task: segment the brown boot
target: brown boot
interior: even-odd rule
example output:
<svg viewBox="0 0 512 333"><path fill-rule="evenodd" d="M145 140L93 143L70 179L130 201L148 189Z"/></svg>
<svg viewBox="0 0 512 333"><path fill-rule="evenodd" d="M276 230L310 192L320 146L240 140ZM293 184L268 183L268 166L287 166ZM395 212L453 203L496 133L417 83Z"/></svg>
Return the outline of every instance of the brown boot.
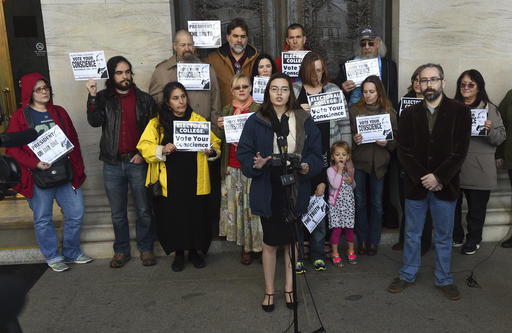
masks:
<svg viewBox="0 0 512 333"><path fill-rule="evenodd" d="M241 257L240 260L241 264L246 265L250 265L252 262L252 258L250 254L250 252L247 252L242 249Z"/></svg>
<svg viewBox="0 0 512 333"><path fill-rule="evenodd" d="M367 246L366 242L360 242L358 248L358 253L361 255L366 255L367 253Z"/></svg>
<svg viewBox="0 0 512 333"><path fill-rule="evenodd" d="M116 253L112 259L110 263L110 267L113 268L119 268L123 267L126 263L131 258L129 254L117 253Z"/></svg>

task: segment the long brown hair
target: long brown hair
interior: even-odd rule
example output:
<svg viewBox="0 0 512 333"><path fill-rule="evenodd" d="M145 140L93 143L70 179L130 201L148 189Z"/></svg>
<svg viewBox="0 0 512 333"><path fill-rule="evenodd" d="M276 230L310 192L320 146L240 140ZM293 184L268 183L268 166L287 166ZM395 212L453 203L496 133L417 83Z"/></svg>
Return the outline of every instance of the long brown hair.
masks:
<svg viewBox="0 0 512 333"><path fill-rule="evenodd" d="M362 83L360 88L362 93L360 100L355 104L358 113L362 111L365 108L366 104L363 93L365 83L372 83L375 85L378 96L377 103L380 107L383 110L387 113L390 113L391 108L391 103L388 98L384 87L379 77L375 75L371 75L365 79Z"/></svg>
<svg viewBox="0 0 512 333"><path fill-rule="evenodd" d="M300 68L298 76L301 81L305 84L313 86L312 82L313 80L313 73L315 72L315 68L314 63L318 60L320 60L322 65L323 73L320 83L324 87L328 82L328 74L324 59L321 55L315 52L308 52L303 59Z"/></svg>
<svg viewBox="0 0 512 333"><path fill-rule="evenodd" d="M297 110L300 106L294 94L291 80L289 76L280 72L272 74L269 80L264 93L264 101L260 108L260 111L262 115L270 119L272 119L273 110L273 106L270 99L270 88L273 81L277 79L285 79L288 83L289 93L289 97L286 105L288 110Z"/></svg>

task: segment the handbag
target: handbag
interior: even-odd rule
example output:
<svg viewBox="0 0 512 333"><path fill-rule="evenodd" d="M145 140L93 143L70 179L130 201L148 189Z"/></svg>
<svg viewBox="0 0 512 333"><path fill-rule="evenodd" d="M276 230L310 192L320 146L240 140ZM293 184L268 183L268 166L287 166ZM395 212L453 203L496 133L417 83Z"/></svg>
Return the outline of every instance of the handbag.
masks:
<svg viewBox="0 0 512 333"><path fill-rule="evenodd" d="M46 189L59 186L72 181L73 177L73 172L69 157L68 155L64 155L52 164L50 168L43 170L38 169L32 170L32 176L36 185L40 188ZM31 116L28 107L23 110L27 123L30 128L34 128L34 124ZM59 112L57 111L59 117L62 124L64 133L66 132L64 122Z"/></svg>

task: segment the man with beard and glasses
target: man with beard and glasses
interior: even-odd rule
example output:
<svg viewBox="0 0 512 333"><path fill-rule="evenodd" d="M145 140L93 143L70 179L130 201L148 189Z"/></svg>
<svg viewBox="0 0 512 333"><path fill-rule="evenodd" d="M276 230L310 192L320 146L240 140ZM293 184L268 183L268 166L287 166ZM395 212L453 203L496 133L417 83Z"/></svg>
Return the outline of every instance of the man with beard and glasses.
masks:
<svg viewBox="0 0 512 333"><path fill-rule="evenodd" d="M471 113L468 107L445 96L443 92L445 85L443 68L436 64L425 64L420 72L419 79L421 92L425 100L402 111L399 124L398 137L398 156L406 175L404 183L405 193L405 239L403 253L403 266L400 271L400 276L394 279L388 288L388 292L397 293L414 283L421 264L421 236L428 208L431 213L435 234L436 267L435 272L435 286L441 290L449 300L457 300L461 297L450 273L455 208L459 190L459 173L468 150L471 134Z"/></svg>
<svg viewBox="0 0 512 333"><path fill-rule="evenodd" d="M177 63L201 63L200 59L195 56L195 50L193 38L187 30L180 30L176 32L173 43L173 47L175 55L157 65L152 75L149 86L149 93L155 100L157 104L163 102L163 89L167 83L177 81ZM217 127L217 119L220 115L221 111L219 87L215 70L210 66L210 90L188 90L189 103L194 112L204 117L207 121L211 121L212 130L216 131Z"/></svg>
<svg viewBox="0 0 512 333"><path fill-rule="evenodd" d="M127 194L129 185L136 211L136 241L143 266L151 266L156 263L153 253L154 234L151 225L152 215L145 187L147 164L136 149L140 137L150 119L156 116L156 104L150 95L138 89L133 81L132 65L127 59L121 56L116 56L108 59L107 66L109 78L106 82L106 89L97 92L96 82L91 79L85 84L89 93L87 104L87 118L90 125L94 127L102 127L102 134L100 140L100 152L99 159L104 162L103 168L104 184L110 205L115 238L113 246L115 254L110 263L111 268L122 268L130 258L130 239L127 212Z"/></svg>
<svg viewBox="0 0 512 333"><path fill-rule="evenodd" d="M204 61L211 64L215 70L219 84L221 96L221 105L224 107L232 102L231 81L234 75L242 72L250 77L254 63L259 54L255 47L248 43L248 27L245 21L240 18L235 18L228 24L226 38L227 42L207 56Z"/></svg>

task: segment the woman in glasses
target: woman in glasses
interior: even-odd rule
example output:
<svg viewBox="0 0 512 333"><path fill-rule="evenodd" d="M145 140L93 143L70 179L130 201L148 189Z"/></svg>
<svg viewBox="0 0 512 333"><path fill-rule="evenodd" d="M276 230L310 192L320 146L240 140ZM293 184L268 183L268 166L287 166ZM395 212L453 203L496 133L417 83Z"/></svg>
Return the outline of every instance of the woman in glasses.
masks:
<svg viewBox="0 0 512 333"><path fill-rule="evenodd" d="M335 84L328 82L328 72L323 58L320 54L313 52L309 52L304 56L299 72L299 77L300 81L293 83L293 90L298 102L303 109L308 112L310 111L308 96L313 95L336 91L340 91L340 88ZM321 135L323 163L323 171L317 176L312 179L312 191L311 195L324 196L327 183L326 171L329 166L330 152L330 148L333 143L341 140L342 141L351 142L350 122L347 116L344 120L317 122L316 124L320 131ZM325 260L324 242L326 237L326 221L324 220L318 225L310 236L311 244L311 260L316 271L322 271L326 269ZM304 241L304 229L301 225L299 258L296 267L296 271L300 274L305 272L303 257L309 255L309 242ZM353 165L350 161L347 166L349 174L353 175ZM350 252L352 260L356 259L355 254Z"/></svg>
<svg viewBox="0 0 512 333"><path fill-rule="evenodd" d="M34 229L39 247L48 265L53 271L61 272L69 269L68 263L84 264L92 261L91 257L84 255L80 248L80 234L84 210L84 204L82 195L81 186L85 180L84 166L77 134L69 115L62 107L53 104L52 97L52 90L48 80L38 73L26 74L21 79L22 101L22 107L14 113L8 127L7 132L16 132L30 128L35 128L40 135L58 125L74 147L68 154L51 164L40 160L32 150L26 145L18 147L7 148L6 153L15 158L21 167L21 182L14 189L26 197L34 217ZM62 252L59 247L59 241L52 222L52 215L54 198L61 208L64 216L64 223L62 235ZM43 184L40 180L47 178L45 172L57 174L58 170L57 164L67 164L69 173L63 181L52 185L48 181Z"/></svg>
<svg viewBox="0 0 512 333"><path fill-rule="evenodd" d="M234 76L231 83L231 90L233 97L232 103L224 107L222 111L222 116L218 118L217 124L219 129L218 136L224 141L221 162L221 207L219 225L219 236L225 236L228 241L236 241L238 245L242 246L240 262L245 265L249 265L252 261L251 252L259 254L262 250L262 230L259 217L252 215L249 205L249 192L251 180L242 174L240 164L236 157L237 143L226 143L226 139L224 129L224 117L236 115L241 115L255 112L259 109L259 105L253 102L253 99L250 94L251 90L250 78L245 73L239 73Z"/></svg>
<svg viewBox="0 0 512 333"><path fill-rule="evenodd" d="M472 136L466 157L460 171L460 186L462 190L456 206L453 240L454 246L462 246L461 250L463 254L471 255L476 253L480 246L483 227L485 220L487 204L490 196L490 191L497 185L497 174L495 157L496 147L506 140L505 128L500 114L496 106L490 101L485 89L485 82L480 72L474 69L463 71L457 81L457 90L454 98L462 102L470 108L484 110L488 116L483 125L488 134L484 136ZM466 198L468 210L466 217L467 225L467 232L464 243L464 231L462 225L461 203L463 194ZM484 111L475 111L474 114L482 114Z"/></svg>
<svg viewBox="0 0 512 333"><path fill-rule="evenodd" d="M274 282L277 246L285 245L285 268L286 276L284 290L287 307L293 310L294 302L292 283L291 249L295 250L291 245L296 240L295 230L298 217L306 211L310 192L310 178L321 172L322 164L320 134L308 113L301 109L294 96L290 78L284 73L276 73L271 76L264 93L264 101L259 111L250 117L245 124L237 149L237 157L244 175L252 179L250 194L250 206L253 214L260 216L263 229L263 265L265 280L265 295L262 305L263 310L269 312L274 310Z"/></svg>

